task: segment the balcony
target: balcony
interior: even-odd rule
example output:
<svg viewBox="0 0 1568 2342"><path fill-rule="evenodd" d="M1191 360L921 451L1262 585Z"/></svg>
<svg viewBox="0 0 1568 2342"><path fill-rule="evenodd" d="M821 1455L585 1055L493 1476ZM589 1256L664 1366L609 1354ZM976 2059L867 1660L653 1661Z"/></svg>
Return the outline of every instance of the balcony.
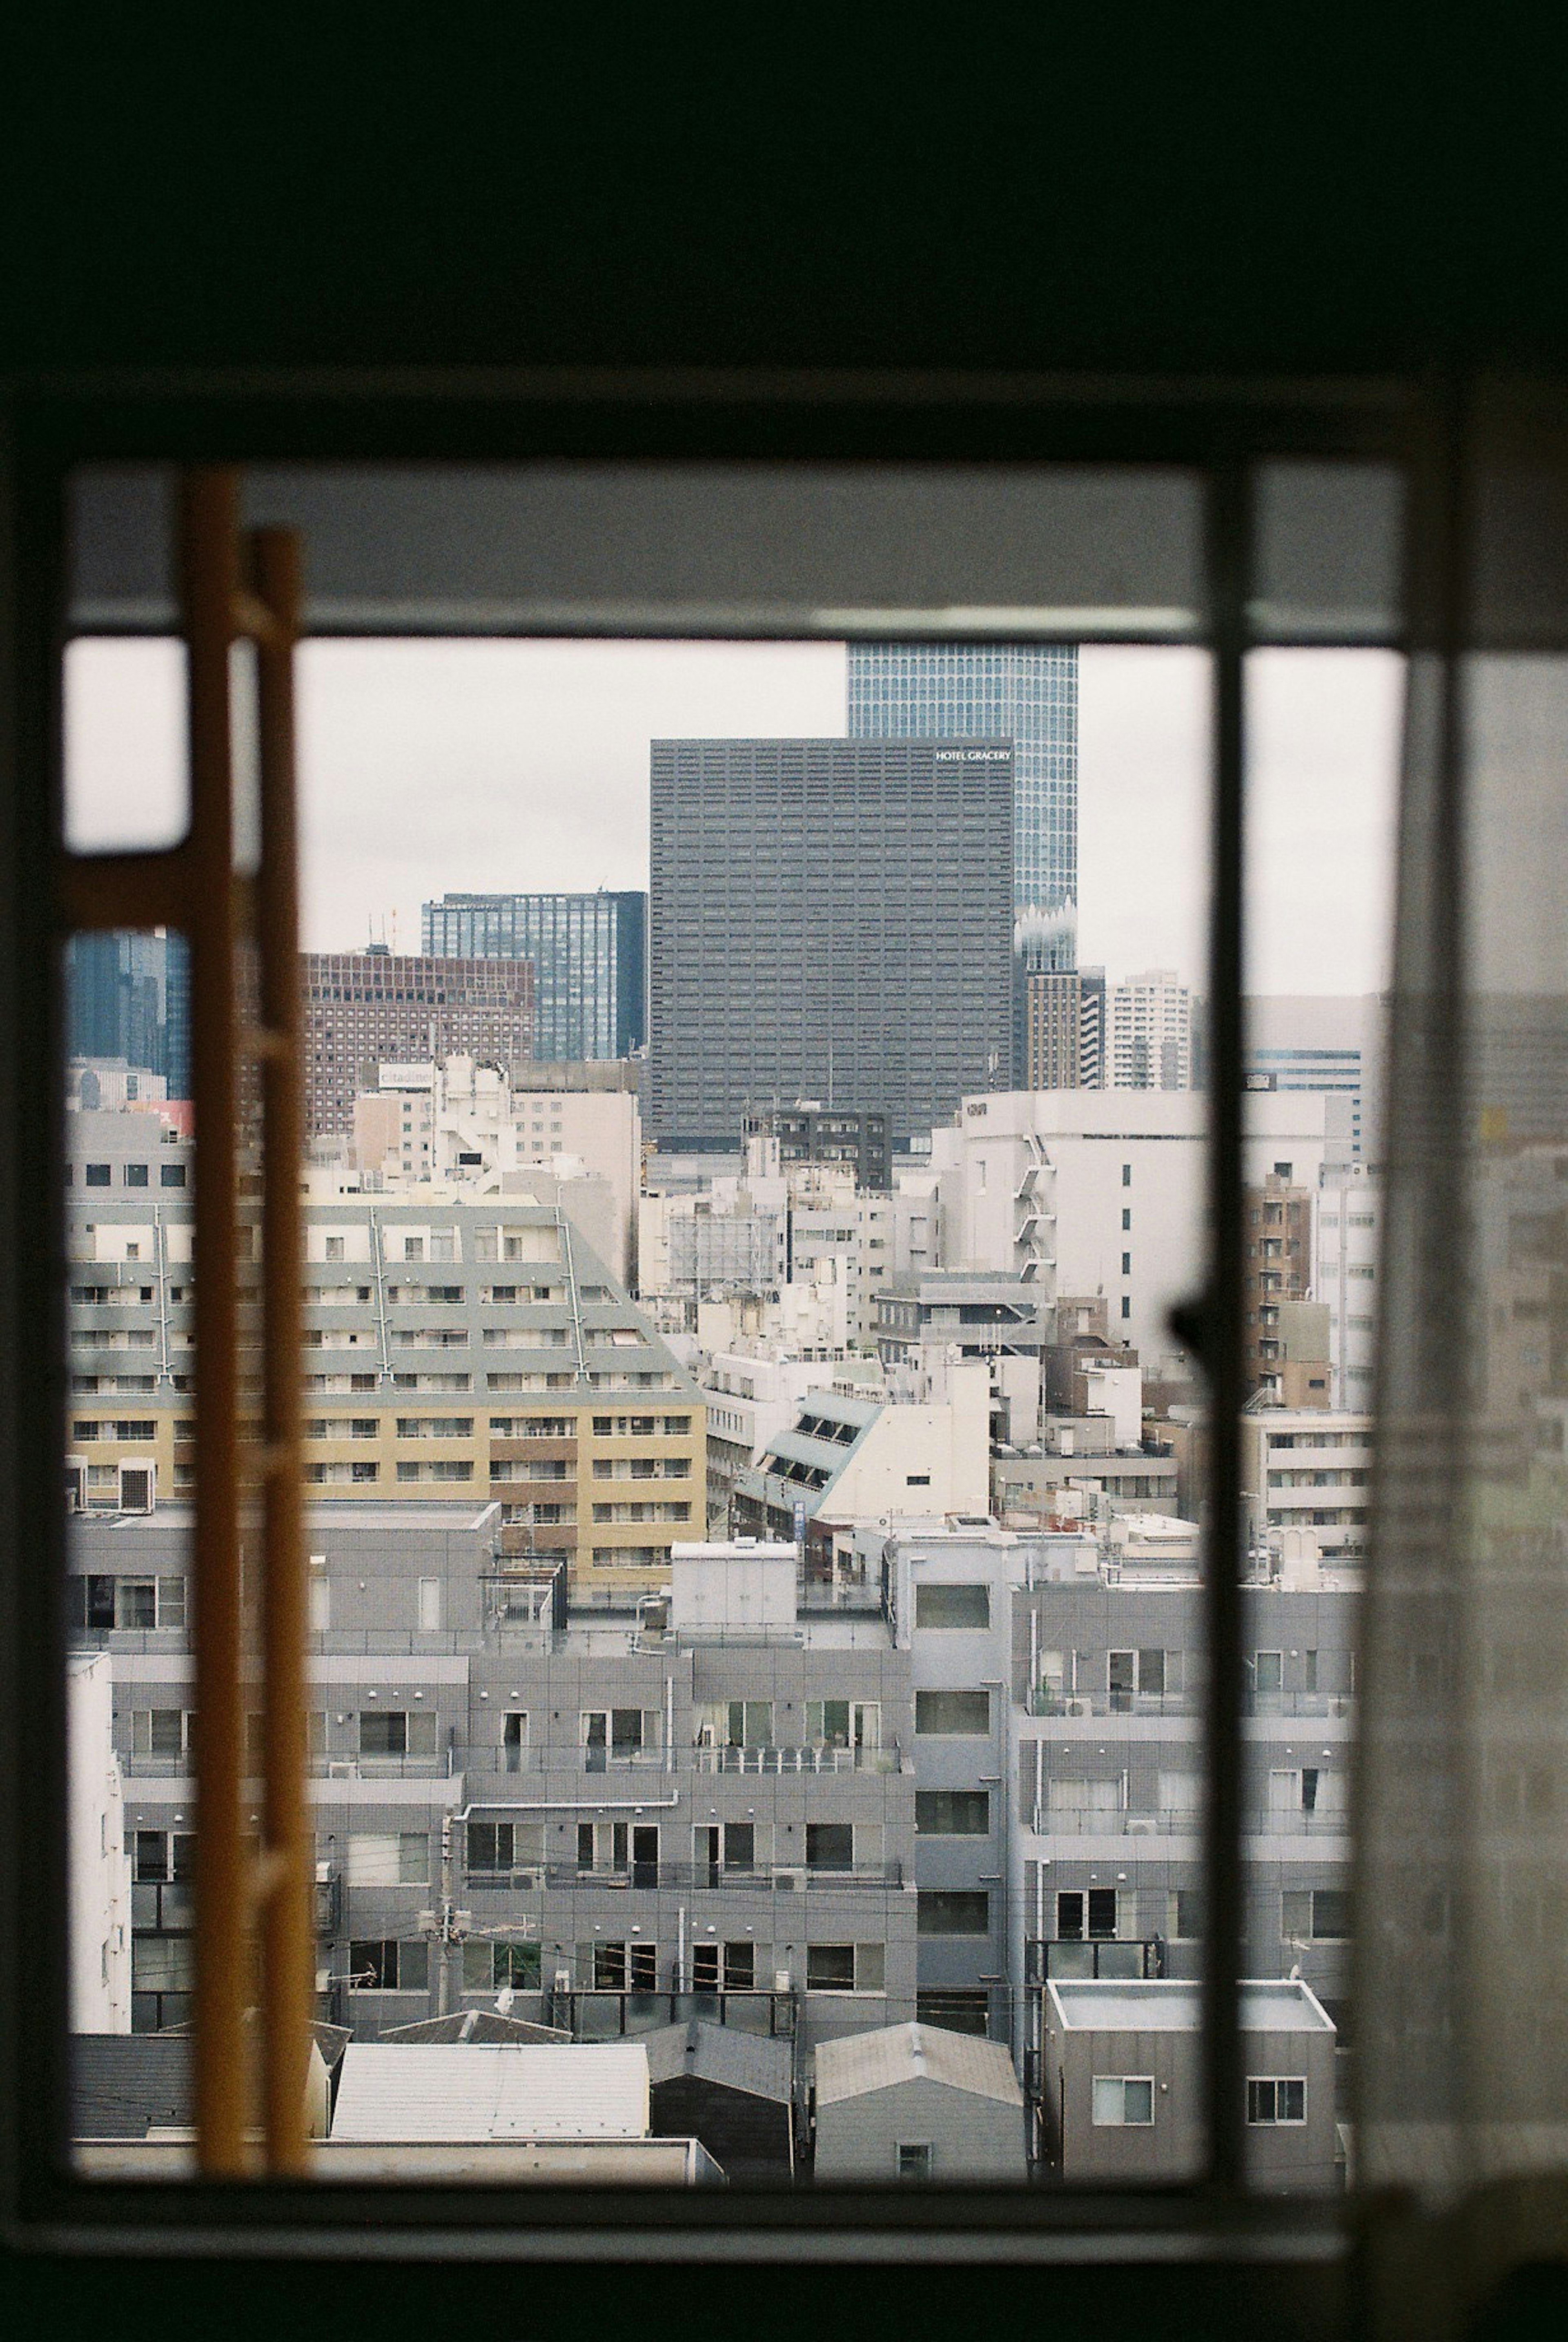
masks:
<svg viewBox="0 0 1568 2342"><path fill-rule="evenodd" d="M467 1881L470 1892L613 1891L666 1891L690 1894L736 1890L751 1894L901 1889L904 1883L904 1866L898 1862L860 1866L849 1870L812 1869L802 1864L744 1867L662 1860L590 1868L552 1861L494 1870L468 1869Z"/></svg>
<svg viewBox="0 0 1568 2342"><path fill-rule="evenodd" d="M687 1991L622 1990L598 1988L550 1994L551 2021L569 2030L575 2041L606 2040L649 2032L699 2018L735 2031L789 2039L795 2032L796 2005L794 1993L720 1988Z"/></svg>
<svg viewBox="0 0 1568 2342"><path fill-rule="evenodd" d="M1102 1691L1065 1694L1037 1688L1029 1705L1028 1713L1034 1717L1189 1716L1202 1713L1202 1695L1196 1690L1159 1694Z"/></svg>
<svg viewBox="0 0 1568 2342"><path fill-rule="evenodd" d="M1133 1981L1162 1978L1165 1972L1165 1947L1162 1939L1030 1939L1025 1946L1025 1977L1027 1986L1037 1987L1049 1981L1107 1979Z"/></svg>
<svg viewBox="0 0 1568 2342"><path fill-rule="evenodd" d="M898 1748L842 1747L814 1745L803 1746L697 1747L692 1752L694 1769L701 1775L791 1775L864 1771L880 1774L897 1774L904 1769L902 1753Z"/></svg>
<svg viewBox="0 0 1568 2342"><path fill-rule="evenodd" d="M320 1778L368 1781L402 1779L425 1781L454 1777L461 1768L451 1747L430 1754L399 1756L326 1753L312 1756L309 1768L313 1777Z"/></svg>

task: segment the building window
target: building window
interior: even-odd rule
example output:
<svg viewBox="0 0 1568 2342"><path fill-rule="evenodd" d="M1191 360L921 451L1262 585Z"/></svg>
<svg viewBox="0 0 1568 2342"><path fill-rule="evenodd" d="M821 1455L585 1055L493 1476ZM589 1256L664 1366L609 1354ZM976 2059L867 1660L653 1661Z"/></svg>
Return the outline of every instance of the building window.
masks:
<svg viewBox="0 0 1568 2342"><path fill-rule="evenodd" d="M939 1584L920 1581L915 1587L915 1627L921 1630L988 1630L990 1624L989 1588L983 1583Z"/></svg>
<svg viewBox="0 0 1568 2342"><path fill-rule="evenodd" d="M1056 1895L1056 1935L1059 1941L1114 1941L1118 1936L1118 1900L1116 1888L1093 1887L1086 1890L1063 1890Z"/></svg>
<svg viewBox="0 0 1568 2342"><path fill-rule="evenodd" d="M984 1736L990 1732L990 1696L986 1690L919 1689L915 1695L915 1733L920 1736Z"/></svg>
<svg viewBox="0 0 1568 2342"><path fill-rule="evenodd" d="M989 1791L982 1789L915 1790L915 1831L921 1836L988 1837L990 1830Z"/></svg>
<svg viewBox="0 0 1568 2342"><path fill-rule="evenodd" d="M1305 2123L1306 2084L1304 2077L1247 2078L1247 2124L1266 2126L1298 2125Z"/></svg>
<svg viewBox="0 0 1568 2342"><path fill-rule="evenodd" d="M924 2181L932 2178L934 2170L934 2149L929 2142L899 2142L896 2147L895 2175L900 2181Z"/></svg>
<svg viewBox="0 0 1568 2342"><path fill-rule="evenodd" d="M810 1991L871 1993L881 1994L885 1990L885 1954L883 1943L814 1944L806 1947L806 1988Z"/></svg>
<svg viewBox="0 0 1568 2342"><path fill-rule="evenodd" d="M924 1937L988 1937L990 1929L990 1897L985 1890L934 1890L922 1888L917 1895L917 1933Z"/></svg>
<svg viewBox="0 0 1568 2342"><path fill-rule="evenodd" d="M808 1822L805 1827L806 1862L808 1869L833 1872L853 1872L854 1867L854 1826L848 1823Z"/></svg>
<svg viewBox="0 0 1568 2342"><path fill-rule="evenodd" d="M1095 2127L1151 2127L1154 2121L1154 2086L1153 2077L1094 2076L1092 2086L1092 2121Z"/></svg>

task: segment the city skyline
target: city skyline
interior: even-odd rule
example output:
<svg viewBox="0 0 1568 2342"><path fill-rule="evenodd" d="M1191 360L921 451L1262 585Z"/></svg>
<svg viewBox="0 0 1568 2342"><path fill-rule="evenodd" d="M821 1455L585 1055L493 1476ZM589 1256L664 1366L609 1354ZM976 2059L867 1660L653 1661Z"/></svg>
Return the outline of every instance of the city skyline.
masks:
<svg viewBox="0 0 1568 2342"><path fill-rule="evenodd" d="M418 947L421 903L442 892L646 887L649 742L655 736L844 736L847 660L843 644L315 642L301 651L302 939L308 949L360 948L373 935L404 950ZM1271 993L1375 992L1386 985L1392 919L1393 808L1397 771L1403 664L1391 654L1363 652L1260 653L1252 670L1254 765L1249 988ZM1193 650L1095 646L1079 653L1080 962L1123 975L1163 966L1203 988L1207 665ZM181 656L170 644L91 641L73 646L67 687L67 788L73 839L103 846L170 834L178 793ZM503 831L516 819L538 850L508 849ZM436 851L429 832L433 805L442 819Z"/></svg>

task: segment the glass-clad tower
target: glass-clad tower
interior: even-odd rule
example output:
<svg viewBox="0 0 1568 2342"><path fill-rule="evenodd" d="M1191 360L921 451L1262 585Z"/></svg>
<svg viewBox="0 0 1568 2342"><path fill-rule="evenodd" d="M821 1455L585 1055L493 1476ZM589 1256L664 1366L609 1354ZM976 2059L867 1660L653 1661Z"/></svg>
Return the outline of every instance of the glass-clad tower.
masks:
<svg viewBox="0 0 1568 2342"><path fill-rule="evenodd" d="M529 958L534 966L534 1057L545 1061L609 1060L643 1049L645 1042L647 896L638 892L601 890L594 893L507 894L450 894L423 906L422 948L428 956L470 959L501 957Z"/></svg>
<svg viewBox="0 0 1568 2342"><path fill-rule="evenodd" d="M964 643L850 643L847 662L847 731L850 737L1010 737L1014 745L1014 949L1023 967L1072 968L1076 965L1078 651L1076 646Z"/></svg>

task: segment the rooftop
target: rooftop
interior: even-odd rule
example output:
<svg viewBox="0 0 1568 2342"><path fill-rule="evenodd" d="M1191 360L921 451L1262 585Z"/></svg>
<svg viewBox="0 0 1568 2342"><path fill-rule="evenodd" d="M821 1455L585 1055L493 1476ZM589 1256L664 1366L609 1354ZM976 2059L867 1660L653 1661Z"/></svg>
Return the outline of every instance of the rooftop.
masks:
<svg viewBox="0 0 1568 2342"><path fill-rule="evenodd" d="M815 2052L816 2095L818 2108L912 2081L927 2080L1022 2108L1023 2095L1005 2045L916 2022L822 2042Z"/></svg>
<svg viewBox="0 0 1568 2342"><path fill-rule="evenodd" d="M1047 1987L1048 2016L1067 2031L1149 2033L1200 2030L1202 2023L1202 1986L1194 1980L1126 1982L1108 1980L1050 1982ZM1240 2027L1247 2033L1333 2033L1335 2029L1325 2010L1304 1982L1290 1979L1242 1982Z"/></svg>
<svg viewBox="0 0 1568 2342"><path fill-rule="evenodd" d="M648 2132L649 2062L642 2044L524 2045L467 2042L460 2045L352 2043L345 2052L332 2130L335 2143L470 2143L488 2140L639 2138Z"/></svg>

